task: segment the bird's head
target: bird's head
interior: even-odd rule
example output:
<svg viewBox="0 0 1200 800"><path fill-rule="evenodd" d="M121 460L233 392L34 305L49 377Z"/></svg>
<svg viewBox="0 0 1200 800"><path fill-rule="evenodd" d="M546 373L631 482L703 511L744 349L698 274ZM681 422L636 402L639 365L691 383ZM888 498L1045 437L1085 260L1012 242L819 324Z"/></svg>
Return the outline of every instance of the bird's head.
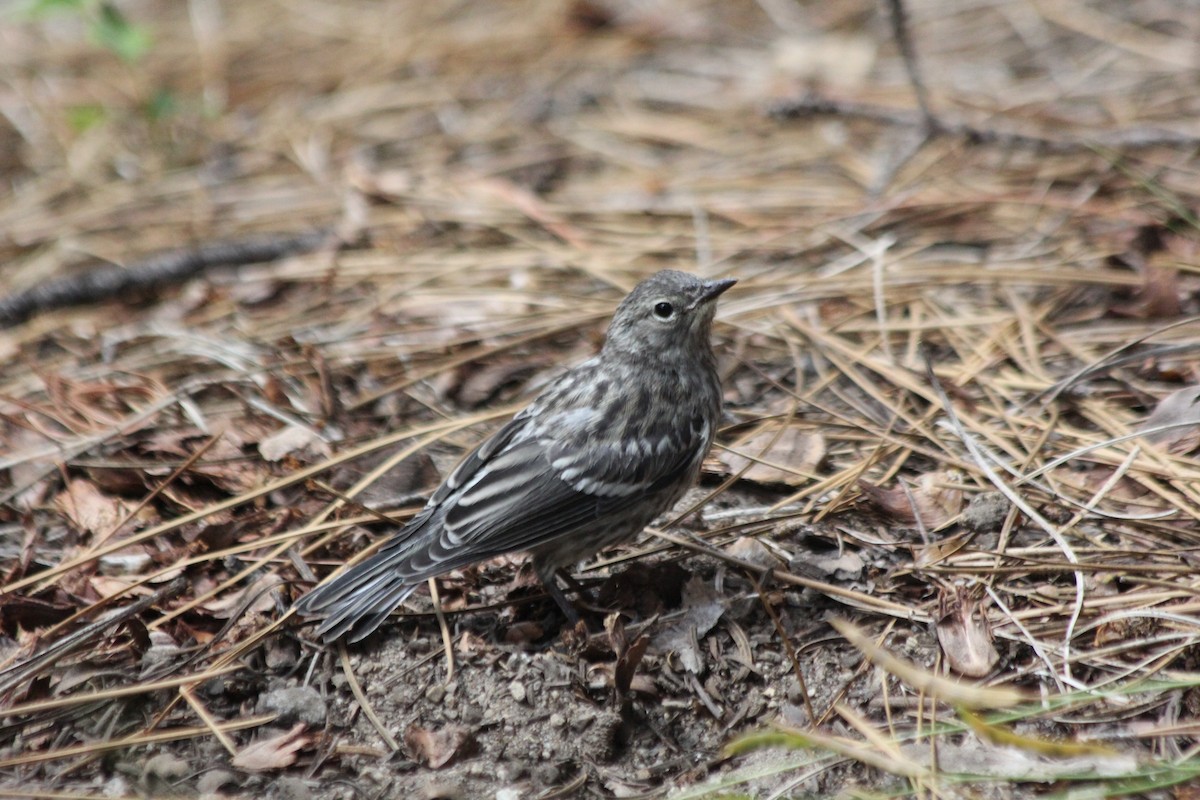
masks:
<svg viewBox="0 0 1200 800"><path fill-rule="evenodd" d="M679 350L686 352L707 349L717 297L736 283L734 279L707 280L676 270L663 270L640 282L618 307L608 328L605 351L618 351L650 358Z"/></svg>

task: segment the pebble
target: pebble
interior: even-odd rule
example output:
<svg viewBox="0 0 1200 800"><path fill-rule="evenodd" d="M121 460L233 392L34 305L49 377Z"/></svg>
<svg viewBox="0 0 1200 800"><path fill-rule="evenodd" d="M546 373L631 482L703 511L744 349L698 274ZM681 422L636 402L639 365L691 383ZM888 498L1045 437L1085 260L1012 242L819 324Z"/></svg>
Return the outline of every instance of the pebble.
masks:
<svg viewBox="0 0 1200 800"><path fill-rule="evenodd" d="M277 723L284 725L291 725L300 722L312 727L321 727L325 724L327 713L325 702L320 693L314 687L289 687L273 690L261 696L257 705L259 712L276 712L279 716Z"/></svg>
<svg viewBox="0 0 1200 800"><path fill-rule="evenodd" d="M221 769L213 769L202 774L197 783L197 790L200 795L214 795L227 785L237 785L237 776L230 771Z"/></svg>
<svg viewBox="0 0 1200 800"><path fill-rule="evenodd" d="M145 762L143 774L151 774L173 780L185 777L191 770L187 761L171 754L163 753L152 757Z"/></svg>

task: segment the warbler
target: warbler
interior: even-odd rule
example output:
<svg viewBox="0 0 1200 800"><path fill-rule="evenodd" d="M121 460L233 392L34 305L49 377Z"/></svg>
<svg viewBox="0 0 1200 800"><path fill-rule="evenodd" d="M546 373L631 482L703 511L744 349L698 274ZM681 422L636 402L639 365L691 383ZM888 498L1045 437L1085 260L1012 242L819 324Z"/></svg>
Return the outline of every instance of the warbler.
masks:
<svg viewBox="0 0 1200 800"><path fill-rule="evenodd" d="M344 636L352 643L369 635L426 579L509 552L527 551L546 590L572 621L579 617L555 581L560 571L601 550L636 537L654 518L673 507L696 479L721 417L722 395L710 334L718 297L736 283L734 279L706 280L680 271L663 270L640 282L615 310L600 353L558 377L510 421L468 454L432 495L423 510L366 560L328 579L297 602L300 615L324 617L316 632L328 642Z"/></svg>

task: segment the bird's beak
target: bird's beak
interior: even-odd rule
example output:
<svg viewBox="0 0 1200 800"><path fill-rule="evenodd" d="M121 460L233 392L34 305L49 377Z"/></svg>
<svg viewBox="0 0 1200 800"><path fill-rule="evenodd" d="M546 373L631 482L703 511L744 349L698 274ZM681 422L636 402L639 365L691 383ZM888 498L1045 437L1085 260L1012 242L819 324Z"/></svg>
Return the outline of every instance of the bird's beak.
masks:
<svg viewBox="0 0 1200 800"><path fill-rule="evenodd" d="M716 299L721 294L737 283L737 279L725 279L709 281L704 284L700 294L691 307L694 308Z"/></svg>

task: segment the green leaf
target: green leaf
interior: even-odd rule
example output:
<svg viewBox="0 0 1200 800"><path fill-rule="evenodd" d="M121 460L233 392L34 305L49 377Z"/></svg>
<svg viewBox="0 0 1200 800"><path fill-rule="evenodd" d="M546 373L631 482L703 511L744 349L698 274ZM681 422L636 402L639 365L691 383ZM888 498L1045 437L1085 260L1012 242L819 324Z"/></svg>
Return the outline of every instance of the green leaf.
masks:
<svg viewBox="0 0 1200 800"><path fill-rule="evenodd" d="M810 740L802 735L790 732L777 730L749 733L743 735L726 745L725 751L727 756L734 756L762 748L783 747L789 749L802 749L812 747Z"/></svg>
<svg viewBox="0 0 1200 800"><path fill-rule="evenodd" d="M86 0L30 0L24 8L24 12L27 16L35 18L47 16L58 13L69 12L82 13L85 8Z"/></svg>
<svg viewBox="0 0 1200 800"><path fill-rule="evenodd" d="M109 115L103 106L92 104L85 104L73 106L67 109L67 120L72 130L78 133L82 133L104 122Z"/></svg>
<svg viewBox="0 0 1200 800"><path fill-rule="evenodd" d="M103 3L99 9L99 14L92 27L91 34L96 42L116 54L125 61L130 63L138 61L148 51L151 44L151 38L146 28L132 24L115 7L108 3Z"/></svg>
<svg viewBox="0 0 1200 800"><path fill-rule="evenodd" d="M180 106L180 102L178 96L167 88L159 88L146 103L144 110L146 116L150 121L159 122L165 120L178 113Z"/></svg>

